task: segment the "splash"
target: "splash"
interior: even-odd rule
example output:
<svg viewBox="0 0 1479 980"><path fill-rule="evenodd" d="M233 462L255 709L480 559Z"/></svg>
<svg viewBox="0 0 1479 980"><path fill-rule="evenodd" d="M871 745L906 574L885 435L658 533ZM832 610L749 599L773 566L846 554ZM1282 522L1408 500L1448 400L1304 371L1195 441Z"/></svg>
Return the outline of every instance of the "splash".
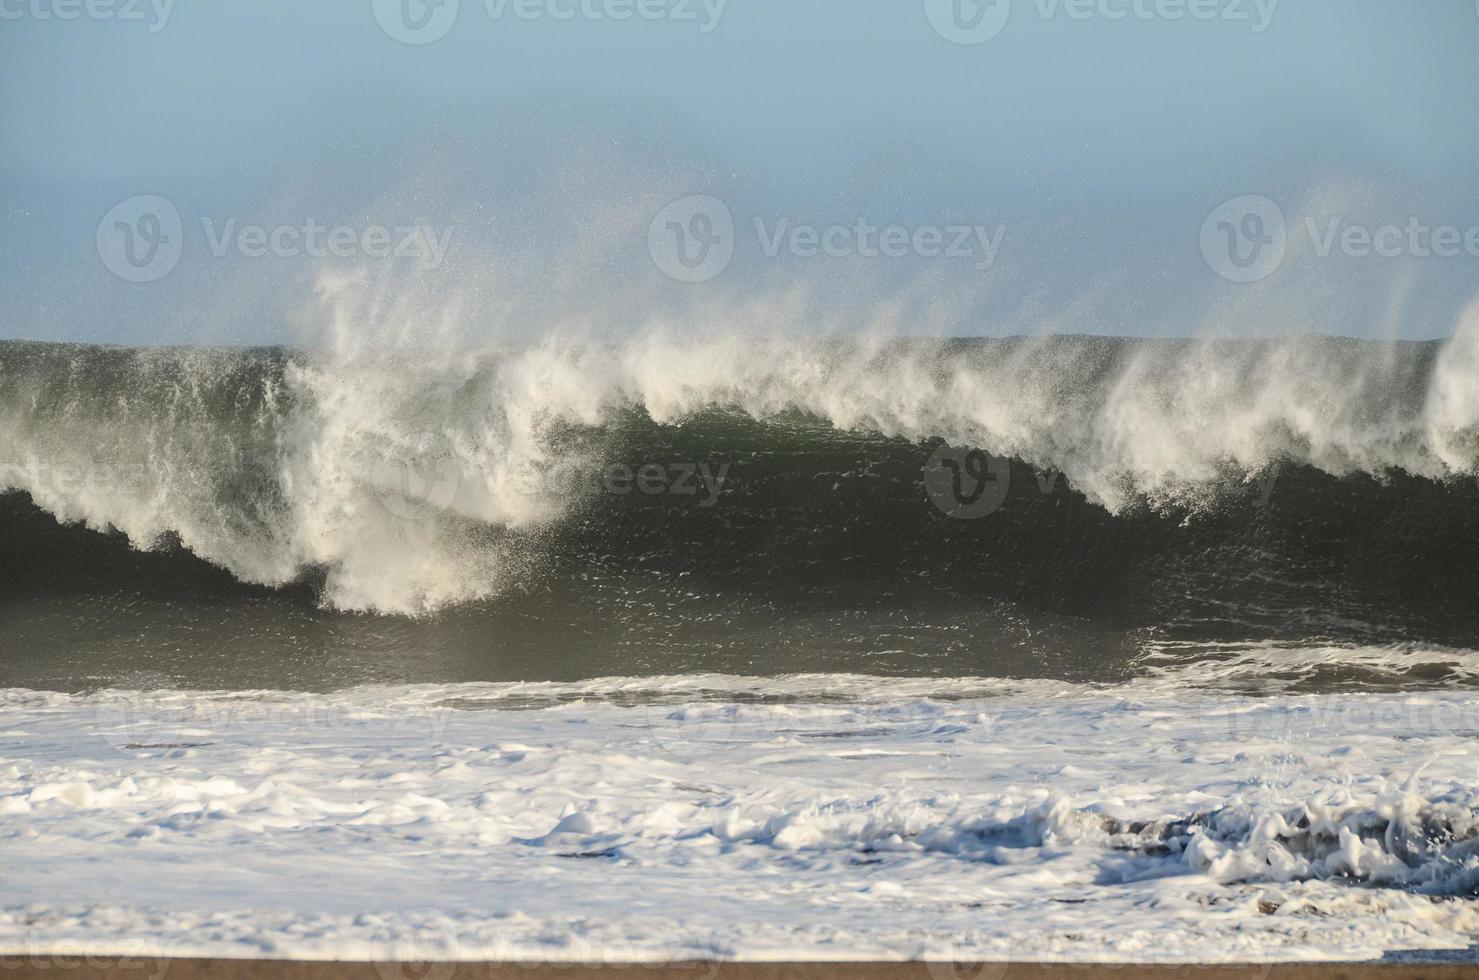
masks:
<svg viewBox="0 0 1479 980"><path fill-rule="evenodd" d="M1446 342L1382 344L1327 338L1165 341L1062 337L951 341L787 337L732 328L693 338L659 322L618 343L597 340L578 324L559 325L540 343L515 347L464 344L456 306L385 291L352 276L322 279L312 311L313 343L289 350L120 349L8 344L0 355L0 479L63 521L119 530L141 549L170 539L246 581L279 586L321 568L325 603L341 609L421 614L496 594L538 558L539 540L578 509L591 481L550 479L550 473L588 472L608 461L634 418L660 432L702 432L721 453L725 434L715 418L741 419L782 432L802 420L825 431L919 444L943 439L1061 474L1076 493L1113 514L1213 509L1225 489L1286 463L1337 476L1406 474L1440 482L1471 477L1479 464L1479 307L1469 311Z"/></svg>

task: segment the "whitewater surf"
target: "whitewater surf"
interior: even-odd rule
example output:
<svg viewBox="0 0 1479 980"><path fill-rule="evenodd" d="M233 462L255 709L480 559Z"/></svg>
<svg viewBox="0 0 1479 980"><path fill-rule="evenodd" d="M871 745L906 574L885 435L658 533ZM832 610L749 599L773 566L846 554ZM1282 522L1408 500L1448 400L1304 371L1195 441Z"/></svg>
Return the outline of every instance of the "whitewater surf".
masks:
<svg viewBox="0 0 1479 980"><path fill-rule="evenodd" d="M985 960L1361 959L1465 949L1473 935L1479 832L1472 786L1479 629L1479 333L1472 318L1447 341L1042 339L903 340L685 339L655 331L618 344L554 339L536 346L356 345L229 350L0 343L0 589L0 861L23 881L0 907L0 949L43 954L61 940L175 956L626 962L850 957ZM284 884L288 866L325 869L312 890ZM84 857L101 840L116 857L105 869Z"/></svg>

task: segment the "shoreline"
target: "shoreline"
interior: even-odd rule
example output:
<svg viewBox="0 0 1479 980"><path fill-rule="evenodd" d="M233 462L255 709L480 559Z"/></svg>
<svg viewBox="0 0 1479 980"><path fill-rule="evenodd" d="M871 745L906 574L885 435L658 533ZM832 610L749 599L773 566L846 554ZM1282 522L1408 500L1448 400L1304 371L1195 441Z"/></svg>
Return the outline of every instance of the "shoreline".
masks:
<svg viewBox="0 0 1479 980"><path fill-rule="evenodd" d="M1088 980L1099 977L1129 977L1171 980L1196 977L1205 980L1279 980L1286 978L1317 978L1321 980L1454 980L1475 976L1475 961L1430 960L1409 962L1296 962L1223 964L1159 963L954 963L915 961L758 962L702 961L671 963L500 962L379 963L356 961L190 958L164 960L80 954L0 955L0 976L21 978L68 977L191 980L208 977L235 980L343 980L370 977L386 980L542 980L585 975L585 971L595 971L602 977L685 977L699 980L883 980L887 978L916 978L920 980Z"/></svg>

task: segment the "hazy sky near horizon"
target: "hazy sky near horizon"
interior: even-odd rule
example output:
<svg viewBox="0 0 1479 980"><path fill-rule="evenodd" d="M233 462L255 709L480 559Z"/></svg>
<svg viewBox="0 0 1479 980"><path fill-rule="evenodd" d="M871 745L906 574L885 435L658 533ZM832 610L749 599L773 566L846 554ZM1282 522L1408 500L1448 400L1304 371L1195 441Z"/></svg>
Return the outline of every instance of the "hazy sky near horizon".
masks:
<svg viewBox="0 0 1479 980"><path fill-rule="evenodd" d="M292 322L336 259L306 254L305 226L350 228L361 251L366 227L424 228L448 245L435 270L419 269L414 316L449 318L428 296L455 297L463 331L530 332L573 319L625 326L652 315L722 327L735 307L764 296L769 326L812 328L819 308L862 327L864 320L932 332L1280 333L1309 331L1414 337L1442 335L1479 285L1479 253L1463 236L1479 224L1479 13L1473 0L995 0L726 0L340 0L310 4L285 0L0 0L0 199L6 218L0 334L141 342L274 342L295 338ZM156 281L130 281L109 271L98 250L111 208L138 195L163 198L180 214L179 263ZM689 194L718 199L732 220L732 259L710 279L676 282L652 253L658 212ZM1257 244L1269 214L1212 216L1222 203L1251 194L1274 203L1284 224L1283 258L1254 281L1206 252L1219 234ZM234 235L244 226L292 229L263 255ZM907 254L885 255L861 228L903 228ZM358 254L347 260L383 288L394 261ZM1432 254L1432 229L1453 228L1455 254ZM796 225L835 235L831 256ZM685 210L673 233L707 233ZM935 255L954 239L970 256Z"/></svg>

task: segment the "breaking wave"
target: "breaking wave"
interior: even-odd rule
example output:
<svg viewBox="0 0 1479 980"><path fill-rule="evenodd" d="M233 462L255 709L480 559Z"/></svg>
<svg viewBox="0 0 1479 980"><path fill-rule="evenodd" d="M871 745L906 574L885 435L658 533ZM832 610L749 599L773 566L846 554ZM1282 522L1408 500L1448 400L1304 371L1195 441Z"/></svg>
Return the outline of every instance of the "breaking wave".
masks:
<svg viewBox="0 0 1479 980"><path fill-rule="evenodd" d="M954 341L721 337L689 340L658 328L619 344L552 339L526 348L354 343L355 306L330 293L336 326L319 347L285 349L130 349L10 342L0 346L0 481L60 521L123 534L136 549L180 548L246 582L278 587L308 581L321 604L336 609L419 615L516 592L553 565L607 563L666 575L843 578L882 566L952 578L967 593L991 583L1085 608L1134 595L1130 625L1288 618L1291 609L1369 625L1396 617L1405 629L1427 614L1470 608L1479 567L1461 541L1473 539L1479 445L1479 310L1471 311L1448 341L1380 344L1331 338L1169 341L1078 337ZM927 469L940 446L979 448L999 470L955 469L1002 485L998 512L967 522L932 504ZM1453 642L1455 630L1429 629L1434 640ZM1163 587L1171 570L1181 583L1177 597Z"/></svg>

